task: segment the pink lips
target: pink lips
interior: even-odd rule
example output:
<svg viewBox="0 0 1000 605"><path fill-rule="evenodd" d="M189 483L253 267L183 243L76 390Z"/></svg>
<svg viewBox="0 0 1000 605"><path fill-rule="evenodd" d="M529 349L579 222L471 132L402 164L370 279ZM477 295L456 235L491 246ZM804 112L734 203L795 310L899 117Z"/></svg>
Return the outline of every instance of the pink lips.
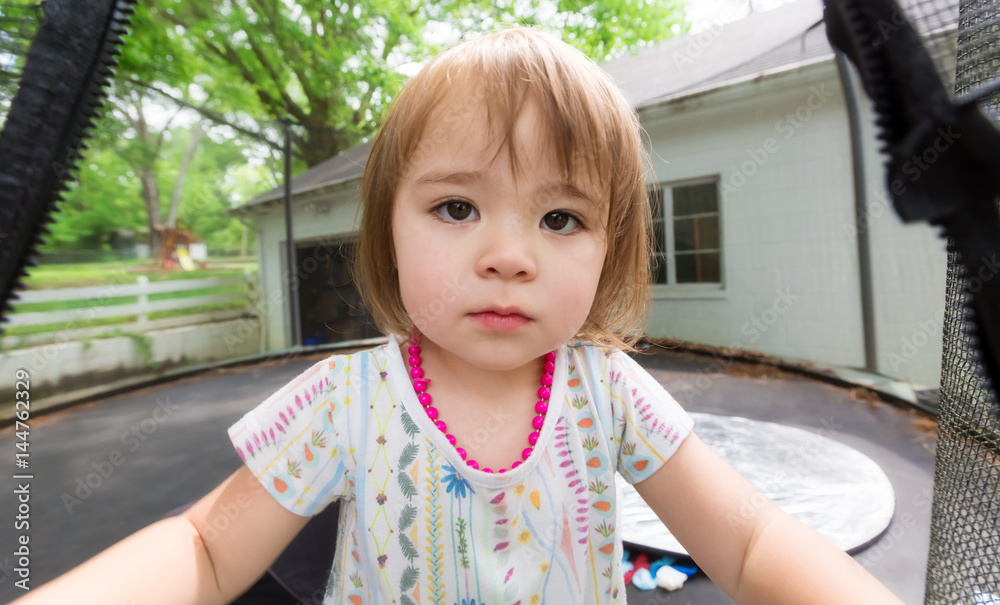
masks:
<svg viewBox="0 0 1000 605"><path fill-rule="evenodd" d="M527 324L531 321L528 317L524 316L517 307L491 307L483 311L469 314L470 318L481 326L489 330L504 331L515 331Z"/></svg>

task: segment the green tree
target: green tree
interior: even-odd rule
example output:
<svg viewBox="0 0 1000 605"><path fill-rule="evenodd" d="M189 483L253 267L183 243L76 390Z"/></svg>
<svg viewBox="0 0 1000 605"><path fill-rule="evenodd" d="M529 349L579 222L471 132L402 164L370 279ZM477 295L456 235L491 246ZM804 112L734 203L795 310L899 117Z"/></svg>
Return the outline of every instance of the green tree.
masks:
<svg viewBox="0 0 1000 605"><path fill-rule="evenodd" d="M688 26L684 17L684 2L677 0L558 0L554 2L541 2L537 0L527 3L512 0L490 1L453 0L449 2L432 4L429 9L433 20L449 24L463 32L467 30L475 32L495 29L502 26L527 25L539 27L559 33L564 41L574 46L596 61L604 61L626 53L633 53L641 48L686 31Z"/></svg>
<svg viewBox="0 0 1000 605"><path fill-rule="evenodd" d="M297 123L292 135L295 156L311 167L356 144L375 131L382 114L403 83L399 66L421 61L467 32L518 24L529 24L554 30L593 58L605 59L655 42L685 30L681 0L572 0L516 2L457 1L426 3L413 0L302 0L285 2L277 0L152 0L139 5L133 35L122 61L123 77L138 85L160 90L180 104L195 108L210 120L234 125L276 149L280 140L274 121L289 116ZM456 32L428 42L428 24L434 24L434 31Z"/></svg>
<svg viewBox="0 0 1000 605"><path fill-rule="evenodd" d="M598 61L654 43L685 30L681 0L529 0L418 2L414 0L150 0L139 3L122 56L110 102L84 161L80 185L71 193L73 208L64 213L65 229L58 224L50 246L70 246L75 232L80 245L104 245L114 217L149 235L154 251L160 246L159 229L181 223L221 246L243 238L244 227L225 213L230 206L276 184L280 178L283 117L292 117L293 172L319 163L369 137L403 83L407 69L469 33L526 23L553 31ZM179 129L173 120L183 110L198 112L204 128ZM166 121L147 115L156 106L168 108ZM145 226L134 221L136 209L145 213ZM257 178L240 182L238 176L250 173ZM128 195L140 198L127 204Z"/></svg>
<svg viewBox="0 0 1000 605"><path fill-rule="evenodd" d="M110 149L98 149L89 151L85 160L81 161L77 181L72 183L59 207L61 212L56 215L57 219L50 227L52 233L47 236L43 251L88 249L107 249L113 233L123 228L139 233L145 232L145 212L140 200L138 183L129 165Z"/></svg>
<svg viewBox="0 0 1000 605"><path fill-rule="evenodd" d="M254 167L249 164L248 154L253 154L240 138L227 138L217 131L203 140L197 158L191 165L184 180L178 211L178 224L205 241L209 248L239 248L244 246L243 238L247 237L246 246L253 246L253 240L247 228L229 212L236 204L246 201L245 186L259 187L261 175L253 173ZM181 154L189 148L190 138L177 137L176 142L167 153L162 179L166 182L177 182L177 173L180 163Z"/></svg>
<svg viewBox="0 0 1000 605"><path fill-rule="evenodd" d="M150 245L156 256L160 254L166 231L177 227L177 215L187 172L200 146L205 134L200 122L196 122L186 138L186 146L177 163L173 181L164 188L160 167L164 143L170 138L170 125L182 110L175 108L162 126L156 124L149 118L150 107L145 89L127 83L117 85L109 98L112 115L119 118L119 124L103 131L104 142L129 164L140 184L140 193L146 212ZM162 193L165 189L171 192L164 212ZM129 128L121 130L122 123L127 124Z"/></svg>

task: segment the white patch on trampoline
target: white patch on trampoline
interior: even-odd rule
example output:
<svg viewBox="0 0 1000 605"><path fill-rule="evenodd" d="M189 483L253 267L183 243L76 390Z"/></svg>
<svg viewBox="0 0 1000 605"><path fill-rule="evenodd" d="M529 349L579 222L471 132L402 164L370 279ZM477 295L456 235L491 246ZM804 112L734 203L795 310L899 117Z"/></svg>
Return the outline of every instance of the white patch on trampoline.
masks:
<svg viewBox="0 0 1000 605"><path fill-rule="evenodd" d="M779 424L736 417L691 412L696 434L715 452L784 511L815 530L846 552L852 553L868 545L885 531L891 521L895 506L894 490L887 476L875 462L856 450L825 436L836 436L836 426L820 430L820 434ZM630 485L619 476L617 480L619 525L624 542L686 556L687 552Z"/></svg>

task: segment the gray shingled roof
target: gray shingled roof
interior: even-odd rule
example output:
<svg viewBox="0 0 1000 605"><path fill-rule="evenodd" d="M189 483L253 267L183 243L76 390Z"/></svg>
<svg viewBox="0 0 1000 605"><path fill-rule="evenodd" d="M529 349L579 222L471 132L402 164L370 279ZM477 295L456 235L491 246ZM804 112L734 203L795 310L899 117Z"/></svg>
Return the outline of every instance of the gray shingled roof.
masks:
<svg viewBox="0 0 1000 605"><path fill-rule="evenodd" d="M720 22L698 34L675 38L642 50L633 56L627 56L603 63L603 67L622 89L637 109L641 109L733 83L832 55L822 23L822 6L820 0L799 0L774 10L753 14L734 22ZM360 179L371 145L370 141L339 154L292 178L292 196L317 189ZM243 208L283 198L283 185L249 200Z"/></svg>
<svg viewBox="0 0 1000 605"><path fill-rule="evenodd" d="M291 180L291 190L293 198L301 194L314 190L360 179L373 141L367 142L340 153L322 162L295 176ZM241 209L284 198L284 184L254 198L236 209Z"/></svg>
<svg viewBox="0 0 1000 605"><path fill-rule="evenodd" d="M734 22L717 22L702 32L669 40L642 50L635 56L625 56L601 65L639 109L700 91L720 87L732 82L824 55L832 55L832 50L826 40L824 28L818 27L822 22L822 4L817 0L800 0L771 11L753 14ZM814 31L820 35L808 35Z"/></svg>

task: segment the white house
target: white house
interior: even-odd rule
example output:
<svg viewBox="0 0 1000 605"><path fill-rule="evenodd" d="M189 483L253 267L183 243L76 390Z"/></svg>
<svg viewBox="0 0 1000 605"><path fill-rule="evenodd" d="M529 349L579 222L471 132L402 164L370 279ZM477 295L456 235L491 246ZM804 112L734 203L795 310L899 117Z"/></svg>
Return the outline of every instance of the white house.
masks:
<svg viewBox="0 0 1000 605"><path fill-rule="evenodd" d="M734 346L779 356L863 369L933 388L939 386L947 247L935 228L920 224L903 225L887 196L870 107L856 78L851 78L859 102L858 136L852 146L850 87L843 87L835 58L827 41L819 0L800 1L732 22L721 21L697 34L675 39L602 65L631 99L640 115L653 163L649 177L659 229L657 256L661 263L647 335L721 346ZM294 236L303 278L300 305L305 343L375 336L364 324L357 296L349 282L342 257L326 252L350 249L359 215L360 179L370 146L368 142L318 165L292 179ZM253 198L237 214L256 229L267 349L290 346L286 277L283 187Z"/></svg>

